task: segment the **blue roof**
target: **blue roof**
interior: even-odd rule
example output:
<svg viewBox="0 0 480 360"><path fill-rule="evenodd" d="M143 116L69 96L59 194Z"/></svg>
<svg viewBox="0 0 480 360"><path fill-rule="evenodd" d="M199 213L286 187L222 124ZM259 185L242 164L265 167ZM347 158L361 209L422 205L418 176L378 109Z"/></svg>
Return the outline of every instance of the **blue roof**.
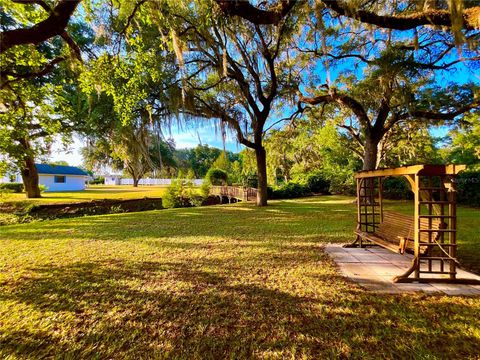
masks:
<svg viewBox="0 0 480 360"><path fill-rule="evenodd" d="M66 175L83 175L88 176L88 174L83 170L77 167L69 166L56 165L42 164L35 164L36 167L39 174L43 174Z"/></svg>

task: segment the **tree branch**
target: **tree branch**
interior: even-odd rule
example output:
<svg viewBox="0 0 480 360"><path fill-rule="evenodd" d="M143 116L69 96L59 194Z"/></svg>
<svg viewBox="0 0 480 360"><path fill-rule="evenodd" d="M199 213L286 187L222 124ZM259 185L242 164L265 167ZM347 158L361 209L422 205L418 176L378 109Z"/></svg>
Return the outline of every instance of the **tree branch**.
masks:
<svg viewBox="0 0 480 360"><path fill-rule="evenodd" d="M278 4L266 10L260 9L250 4L249 0L215 0L218 5L224 14L228 16L239 16L255 24L259 25L272 24L277 25L290 11L297 2L297 0L280 0Z"/></svg>
<svg viewBox="0 0 480 360"><path fill-rule="evenodd" d="M26 28L4 31L0 33L0 53L2 53L14 46L25 44L37 44L57 35L62 35L66 28L70 19L81 0L61 0L52 10L48 18L35 25L30 28ZM23 2L38 3L37 1L24 1Z"/></svg>
<svg viewBox="0 0 480 360"><path fill-rule="evenodd" d="M0 90L12 83L17 81L21 79L28 79L46 75L48 73L53 69L55 65L65 60L65 57L57 57L45 65L42 69L36 72L32 72L20 74L12 72L7 71L3 71L1 75L6 75L14 77L16 79L10 80L5 82L0 85Z"/></svg>
<svg viewBox="0 0 480 360"><path fill-rule="evenodd" d="M337 126L346 130L347 130L350 135L356 140L358 144L362 146L364 145L362 140L359 134L355 130L352 126L344 124L337 125ZM361 153L360 154L361 156Z"/></svg>
<svg viewBox="0 0 480 360"><path fill-rule="evenodd" d="M60 35L64 41L68 44L75 57L80 61L82 61L81 55L81 51L78 45L77 44L70 36L67 32L68 31L63 31Z"/></svg>
<svg viewBox="0 0 480 360"><path fill-rule="evenodd" d="M427 10L406 15L379 15L374 12L352 8L352 6L341 0L321 0L325 6L343 16L355 19L361 22L371 24L383 28L399 30L408 30L427 25L440 26L451 28L452 24L451 13L447 10ZM480 6L468 8L463 11L463 28L467 30L480 29L479 19L480 14Z"/></svg>
<svg viewBox="0 0 480 360"><path fill-rule="evenodd" d="M125 34L132 21L136 14L136 13L139 9L147 0L142 0L136 3L132 12L128 17L126 23L124 27L120 32L120 34Z"/></svg>
<svg viewBox="0 0 480 360"><path fill-rule="evenodd" d="M328 94L321 95L314 97L306 97L301 94L300 91L297 91L300 101L312 105L316 105L324 103L337 103L348 108L356 115L358 119L366 129L371 128L371 123L367 113L361 104L355 99L347 95L339 93L332 91Z"/></svg>
<svg viewBox="0 0 480 360"><path fill-rule="evenodd" d="M404 113L397 116L399 120L407 119L408 117L417 118L421 118L433 120L452 120L456 117L469 111L473 109L480 109L480 101L474 101L473 103L463 106L450 112L446 113L435 112L427 110L415 110Z"/></svg>

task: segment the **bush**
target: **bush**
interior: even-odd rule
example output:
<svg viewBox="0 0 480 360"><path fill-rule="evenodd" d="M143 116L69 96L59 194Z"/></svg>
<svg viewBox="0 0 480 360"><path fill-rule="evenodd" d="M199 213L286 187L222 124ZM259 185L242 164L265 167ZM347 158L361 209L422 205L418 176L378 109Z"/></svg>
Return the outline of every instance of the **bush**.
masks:
<svg viewBox="0 0 480 360"><path fill-rule="evenodd" d="M356 196L356 187L355 183L351 182L342 182L332 181L329 190L331 194L340 194L350 196Z"/></svg>
<svg viewBox="0 0 480 360"><path fill-rule="evenodd" d="M103 185L105 182L105 178L103 177L99 177L89 181L88 184L93 185Z"/></svg>
<svg viewBox="0 0 480 360"><path fill-rule="evenodd" d="M210 194L211 187L208 181L204 181L200 187L200 195L205 198L209 198L208 197Z"/></svg>
<svg viewBox="0 0 480 360"><path fill-rule="evenodd" d="M3 201L4 201L9 198L10 194L14 192L13 191L9 189L5 189L0 187L0 202ZM1 222L0 224L1 226Z"/></svg>
<svg viewBox="0 0 480 360"><path fill-rule="evenodd" d="M473 206L480 206L480 171L466 171L461 173L460 173L456 179L457 185L457 202L463 204Z"/></svg>
<svg viewBox="0 0 480 360"><path fill-rule="evenodd" d="M207 190L207 185L201 187L201 194L197 193L191 181L178 179L171 182L172 183L167 189L165 194L162 199L162 203L165 208L177 208L186 207L201 206L203 202L208 196L208 192L205 197L205 193L209 190Z"/></svg>
<svg viewBox="0 0 480 360"><path fill-rule="evenodd" d="M187 190L186 182L182 180L174 180L171 184L167 189L162 199L164 207L169 208L174 208L185 207L190 206Z"/></svg>
<svg viewBox="0 0 480 360"><path fill-rule="evenodd" d="M215 168L210 168L207 173L205 177L205 178L210 184L215 185L225 185L227 184L228 176L227 172L221 169Z"/></svg>
<svg viewBox="0 0 480 360"><path fill-rule="evenodd" d="M1 184L0 185L0 189L9 190L12 192L16 193L20 193L23 192L24 188L23 184L21 183L3 183Z"/></svg>
<svg viewBox="0 0 480 360"><path fill-rule="evenodd" d="M258 176L255 174L249 174L251 175L243 176L241 180L242 182L242 184L241 185L245 187L256 188L258 187Z"/></svg>
<svg viewBox="0 0 480 360"><path fill-rule="evenodd" d="M383 197L387 199L400 200L408 200L413 199L414 196L407 181L404 177L387 177L383 182Z"/></svg>
<svg viewBox="0 0 480 360"><path fill-rule="evenodd" d="M466 171L459 174L455 180L457 184L457 203L473 206L480 206L480 171ZM405 200L413 199L413 195L406 179L402 177L391 177L385 179L383 183L383 196L388 199ZM435 183L435 186L440 185Z"/></svg>
<svg viewBox="0 0 480 360"><path fill-rule="evenodd" d="M301 197L305 196L310 195L311 192L308 186L293 182L289 182L279 187L273 188L268 187L268 197L271 199L289 199Z"/></svg>
<svg viewBox="0 0 480 360"><path fill-rule="evenodd" d="M318 173L312 173L308 174L305 180L305 184L312 193L314 193L329 194L330 190L330 181L325 179L321 173L317 172Z"/></svg>

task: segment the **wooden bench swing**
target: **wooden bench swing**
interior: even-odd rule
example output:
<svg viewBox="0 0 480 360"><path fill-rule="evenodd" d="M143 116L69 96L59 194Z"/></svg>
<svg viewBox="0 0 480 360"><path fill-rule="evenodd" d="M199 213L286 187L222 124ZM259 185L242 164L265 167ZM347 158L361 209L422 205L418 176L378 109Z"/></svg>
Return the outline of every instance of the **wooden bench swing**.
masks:
<svg viewBox="0 0 480 360"><path fill-rule="evenodd" d="M456 185L455 178L458 173L465 169L465 165L416 165L390 169L382 169L370 171L363 171L356 174L357 190L357 217L356 240L346 247L377 245L402 254L406 252L413 253L412 265L405 273L394 278L393 282L444 282L470 284L480 284L479 280L469 279L458 279L457 274L458 262L456 258L457 248ZM383 179L393 176L402 176L406 178L414 195L414 217L394 212L388 212L383 209L382 189Z"/></svg>

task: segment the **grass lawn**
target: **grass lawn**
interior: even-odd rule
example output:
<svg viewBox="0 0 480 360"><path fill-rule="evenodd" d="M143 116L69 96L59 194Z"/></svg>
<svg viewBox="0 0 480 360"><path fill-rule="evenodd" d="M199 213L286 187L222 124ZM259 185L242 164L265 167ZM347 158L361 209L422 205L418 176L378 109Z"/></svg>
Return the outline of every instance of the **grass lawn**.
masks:
<svg viewBox="0 0 480 360"><path fill-rule="evenodd" d="M245 204L131 213L47 221L0 227L0 358L110 358L114 359L167 358L197 359L220 358L314 358L478 358L480 346L480 298L436 296L418 294L398 295L371 294L340 276L331 260L321 251L324 243L352 241L355 213L352 198L330 196L286 201L273 201L267 209ZM460 255L470 266L479 269L480 227L480 210L459 208L460 238L465 249ZM386 206L406 211L409 204L391 202Z"/></svg>
<svg viewBox="0 0 480 360"><path fill-rule="evenodd" d="M27 199L24 193L18 193L10 194L2 201L7 202L24 202L28 204L33 203L66 203L87 201L99 199L131 199L147 197L162 197L168 186L140 186L136 188L130 185L111 186L97 185L89 185L87 189L83 191L57 192L46 192L42 193L42 198L38 199Z"/></svg>

